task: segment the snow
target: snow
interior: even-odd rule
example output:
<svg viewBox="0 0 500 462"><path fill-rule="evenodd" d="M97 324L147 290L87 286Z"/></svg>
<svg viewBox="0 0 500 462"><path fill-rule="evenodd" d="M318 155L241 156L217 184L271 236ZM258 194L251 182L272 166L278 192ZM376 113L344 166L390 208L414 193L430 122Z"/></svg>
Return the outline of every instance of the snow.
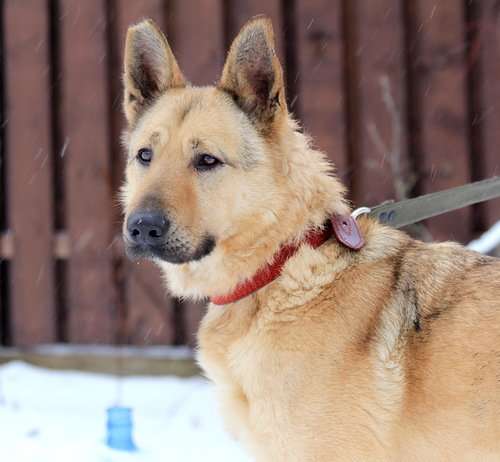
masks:
<svg viewBox="0 0 500 462"><path fill-rule="evenodd" d="M472 250L482 253L486 254L492 252L496 248L500 246L500 220L494 226L477 239L470 242L467 247Z"/></svg>
<svg viewBox="0 0 500 462"><path fill-rule="evenodd" d="M41 369L21 362L12 362L0 367L0 460L7 462L116 462L210 462L215 461L250 462L249 458L237 444L224 431L216 406L212 385L204 379L199 377L184 379L173 377L131 377L119 379L113 376L70 371L57 371ZM127 453L111 450L105 446L106 408L116 404L118 399L120 405L129 406L134 409L134 440L139 449L136 453Z"/></svg>

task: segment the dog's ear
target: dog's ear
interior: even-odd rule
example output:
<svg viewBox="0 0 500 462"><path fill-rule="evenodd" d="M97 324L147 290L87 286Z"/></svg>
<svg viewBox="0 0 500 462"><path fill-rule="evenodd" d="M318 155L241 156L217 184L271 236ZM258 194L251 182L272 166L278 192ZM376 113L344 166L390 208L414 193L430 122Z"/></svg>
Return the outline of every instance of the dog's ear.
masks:
<svg viewBox="0 0 500 462"><path fill-rule="evenodd" d="M231 94L241 109L247 113L252 121L260 128L269 127L280 111L286 113L286 102L282 68L276 55L273 29L271 21L267 18L260 16L249 21L242 29L231 45L219 84L219 88Z"/></svg>
<svg viewBox="0 0 500 462"><path fill-rule="evenodd" d="M129 28L127 33L124 60L124 109L126 117L130 125L134 125L143 111L163 93L170 88L178 88L186 86L186 81L181 71L164 35L151 20L146 20Z"/></svg>

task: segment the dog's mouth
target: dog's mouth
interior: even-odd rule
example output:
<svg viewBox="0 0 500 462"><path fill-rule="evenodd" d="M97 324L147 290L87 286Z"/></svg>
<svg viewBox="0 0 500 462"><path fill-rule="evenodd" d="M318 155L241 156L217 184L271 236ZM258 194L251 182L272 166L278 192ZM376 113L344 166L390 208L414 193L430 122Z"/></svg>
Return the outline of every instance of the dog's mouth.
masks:
<svg viewBox="0 0 500 462"><path fill-rule="evenodd" d="M182 242L175 239L157 244L153 245L132 242L125 234L124 237L126 254L131 260L136 261L142 259L160 260L166 262L174 264L182 264L200 260L211 253L215 247L216 243L215 239L210 236L205 236L194 250Z"/></svg>

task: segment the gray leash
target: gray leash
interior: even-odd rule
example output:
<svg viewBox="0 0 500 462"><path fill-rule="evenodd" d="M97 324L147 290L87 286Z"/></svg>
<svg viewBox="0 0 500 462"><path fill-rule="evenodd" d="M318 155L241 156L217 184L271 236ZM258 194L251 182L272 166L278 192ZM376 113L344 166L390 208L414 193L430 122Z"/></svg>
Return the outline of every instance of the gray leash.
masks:
<svg viewBox="0 0 500 462"><path fill-rule="evenodd" d="M500 176L441 191L432 193L398 202L386 202L372 208L364 207L355 210L351 215L355 218L360 215L366 214L382 223L399 228L442 214L471 205L500 197Z"/></svg>

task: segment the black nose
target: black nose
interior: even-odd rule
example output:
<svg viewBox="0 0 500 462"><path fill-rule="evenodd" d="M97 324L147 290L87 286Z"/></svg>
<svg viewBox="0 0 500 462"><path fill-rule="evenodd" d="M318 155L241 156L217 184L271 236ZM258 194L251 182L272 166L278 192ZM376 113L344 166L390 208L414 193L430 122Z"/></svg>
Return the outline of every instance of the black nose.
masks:
<svg viewBox="0 0 500 462"><path fill-rule="evenodd" d="M131 241L137 244L150 247L161 245L169 227L169 222L163 213L155 211L139 211L129 215L127 222L127 229L128 235Z"/></svg>

